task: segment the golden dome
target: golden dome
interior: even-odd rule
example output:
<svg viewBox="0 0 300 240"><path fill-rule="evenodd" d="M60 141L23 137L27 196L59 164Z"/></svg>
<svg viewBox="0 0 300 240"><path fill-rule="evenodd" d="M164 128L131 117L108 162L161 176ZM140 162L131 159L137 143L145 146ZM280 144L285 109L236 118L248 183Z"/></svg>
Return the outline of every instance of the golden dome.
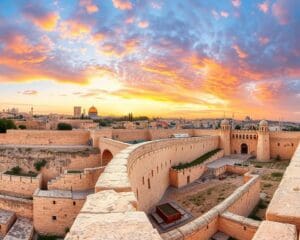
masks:
<svg viewBox="0 0 300 240"><path fill-rule="evenodd" d="M268 122L265 120L261 120L259 124L259 126L268 126Z"/></svg>
<svg viewBox="0 0 300 240"><path fill-rule="evenodd" d="M97 109L93 106L91 107L90 107L88 112L89 116L91 114L98 114L98 113Z"/></svg>

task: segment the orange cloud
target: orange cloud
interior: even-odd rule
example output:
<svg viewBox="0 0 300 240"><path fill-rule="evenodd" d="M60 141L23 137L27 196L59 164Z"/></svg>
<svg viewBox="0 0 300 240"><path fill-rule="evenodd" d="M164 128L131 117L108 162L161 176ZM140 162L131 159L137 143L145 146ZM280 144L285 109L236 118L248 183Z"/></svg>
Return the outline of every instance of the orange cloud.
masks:
<svg viewBox="0 0 300 240"><path fill-rule="evenodd" d="M149 24L149 22L147 21L140 21L138 24L139 27L142 28L148 28Z"/></svg>
<svg viewBox="0 0 300 240"><path fill-rule="evenodd" d="M97 5L93 4L93 1L91 0L80 0L79 4L81 4L79 5L85 7L85 8L87 12L87 13L91 14L99 11L99 9Z"/></svg>
<svg viewBox="0 0 300 240"><path fill-rule="evenodd" d="M64 22L61 22L60 27L60 35L64 38L68 38L72 39L76 38L80 38L87 34L89 34L91 31L91 26L88 25L84 23L79 22L75 20L68 20Z"/></svg>
<svg viewBox="0 0 300 240"><path fill-rule="evenodd" d="M60 18L58 14L54 12L50 12L42 16L36 16L32 14L28 13L25 14L35 25L42 29L46 31L52 31L56 28L59 18Z"/></svg>
<svg viewBox="0 0 300 240"><path fill-rule="evenodd" d="M129 10L133 8L132 3L128 0L112 0L114 7L119 9L122 10Z"/></svg>
<svg viewBox="0 0 300 240"><path fill-rule="evenodd" d="M283 85L281 82L277 81L275 82L264 82L256 84L254 89L253 91L253 95L258 99L263 102L266 101L276 101L280 95L280 92L283 86Z"/></svg>
<svg viewBox="0 0 300 240"><path fill-rule="evenodd" d="M248 57L248 54L244 51L237 45L233 45L232 47L236 52L240 59L241 57L243 59Z"/></svg>

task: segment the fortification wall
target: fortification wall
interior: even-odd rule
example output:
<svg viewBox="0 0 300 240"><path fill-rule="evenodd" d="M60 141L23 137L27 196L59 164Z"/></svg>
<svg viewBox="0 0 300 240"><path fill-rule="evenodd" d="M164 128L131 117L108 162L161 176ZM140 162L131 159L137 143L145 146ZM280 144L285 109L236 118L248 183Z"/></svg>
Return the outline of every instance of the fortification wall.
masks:
<svg viewBox="0 0 300 240"><path fill-rule="evenodd" d="M112 134L112 138L119 141L126 142L137 140L143 140L147 141L152 139L151 138L149 134L149 130L147 129L134 129L130 130L120 129L113 129Z"/></svg>
<svg viewBox="0 0 300 240"><path fill-rule="evenodd" d="M206 164L207 164L216 160L219 159L224 156L224 150L221 150L215 154L205 161L204 163L200 164L187 168L178 170L176 169L170 168L170 174L169 172L170 180L170 185L171 185L178 188L186 185L200 178L201 176L206 170L207 169Z"/></svg>
<svg viewBox="0 0 300 240"><path fill-rule="evenodd" d="M241 146L243 143L247 144L248 148L248 153L254 156L258 155L257 154L257 143L258 135L256 131L248 131L238 130L234 130L232 131L231 132L231 140L230 138L231 144L231 153L234 154L241 154Z"/></svg>
<svg viewBox="0 0 300 240"><path fill-rule="evenodd" d="M284 223L288 223L296 225L299 232L300 226L300 204L299 197L300 189L299 185L300 181L299 175L300 169L300 144L298 144L297 148L293 156L289 165L286 170L279 186L274 194L272 199L268 207L266 214L266 220Z"/></svg>
<svg viewBox="0 0 300 240"><path fill-rule="evenodd" d="M37 190L34 195L33 200L33 213L34 227L36 231L40 234L61 236L65 235L67 230L71 227L75 219L83 205L85 201L85 197L74 197L71 191L47 191Z"/></svg>
<svg viewBox="0 0 300 240"><path fill-rule="evenodd" d="M298 132L270 132L270 152L271 158L275 159L279 157L281 159L291 159L297 147L300 140L300 133Z"/></svg>
<svg viewBox="0 0 300 240"><path fill-rule="evenodd" d="M254 204L255 207L259 198L259 191L256 190L259 185L259 176L253 175L249 175L250 179L242 186L238 188L227 198L222 202L201 216L186 224L182 226L168 232L161 234L161 237L166 240L178 240L182 239L187 240L208 239L216 233L220 228L219 216L228 211L237 214L247 216L249 212L251 212ZM237 228L235 234L238 235L242 235L245 231L244 226ZM253 203L249 204L249 200L253 199ZM244 223L239 223L240 225ZM239 228L241 231L240 233Z"/></svg>
<svg viewBox="0 0 300 240"><path fill-rule="evenodd" d="M21 198L4 195L0 194L0 209L6 210L8 211L15 212L18 217L25 217L31 219L33 218L33 201L28 199Z"/></svg>
<svg viewBox="0 0 300 240"><path fill-rule="evenodd" d="M209 136L220 136L220 129L215 129L217 130L213 129L193 129L193 136L206 136L204 135Z"/></svg>
<svg viewBox="0 0 300 240"><path fill-rule="evenodd" d="M107 138L100 138L99 143L99 149L100 147L102 154L105 150L109 150L112 154L114 156L122 150L131 145L127 143L126 143L111 139Z"/></svg>
<svg viewBox="0 0 300 240"><path fill-rule="evenodd" d="M190 137L194 136L194 134L193 129L166 129L160 130L162 129L151 129L150 131L149 129L150 138L151 140L164 139L169 138L173 135L171 134L189 134Z"/></svg>
<svg viewBox="0 0 300 240"><path fill-rule="evenodd" d="M112 134L113 130L114 129L105 128L98 130L94 130L90 131L90 136L92 140L93 143L93 147L99 147L99 140L102 138L112 138ZM101 145L100 148L101 150Z"/></svg>
<svg viewBox="0 0 300 240"><path fill-rule="evenodd" d="M104 167L99 167L95 168L87 168L81 173L69 173L66 169L65 173L48 182L48 190L62 190L81 191L93 189L94 189L96 183L101 173L104 169Z"/></svg>
<svg viewBox="0 0 300 240"><path fill-rule="evenodd" d="M89 131L80 130L68 131L51 131L43 130L45 131L35 130L9 130L4 134L0 134L0 144L25 145L87 145L90 137Z"/></svg>
<svg viewBox="0 0 300 240"><path fill-rule="evenodd" d="M132 153L128 159L128 174L133 191L135 192L138 200L138 209L147 212L154 204L158 202L170 184L169 179L169 170L171 166L177 165L180 163L185 163L194 160L205 153L218 148L219 144L219 137L199 137L197 138L190 138L169 140L167 139L160 141L155 141L141 146L134 151Z"/></svg>
<svg viewBox="0 0 300 240"><path fill-rule="evenodd" d="M218 229L229 236L231 236L236 239L245 240L251 240L259 227L260 223L261 222L257 221L234 214L229 212L224 212L219 218L218 223L219 227Z"/></svg>
<svg viewBox="0 0 300 240"><path fill-rule="evenodd" d="M0 193L5 194L16 196L25 197L32 197L33 194L35 190L41 187L42 181L42 177L40 173L37 177L16 176L0 173Z"/></svg>
<svg viewBox="0 0 300 240"><path fill-rule="evenodd" d="M18 166L22 168L22 170L26 172L31 171L36 172L35 168L34 163L44 160L46 161L46 166L42 169L43 177L43 182L44 184L53 178L61 174L64 170L69 169L76 169L80 170L86 168L95 167L100 166L101 162L101 156L99 150L86 147L82 147L78 148L70 147L59 148L53 147L50 148L46 147L26 147L0 146L0 171L7 171L13 167Z"/></svg>

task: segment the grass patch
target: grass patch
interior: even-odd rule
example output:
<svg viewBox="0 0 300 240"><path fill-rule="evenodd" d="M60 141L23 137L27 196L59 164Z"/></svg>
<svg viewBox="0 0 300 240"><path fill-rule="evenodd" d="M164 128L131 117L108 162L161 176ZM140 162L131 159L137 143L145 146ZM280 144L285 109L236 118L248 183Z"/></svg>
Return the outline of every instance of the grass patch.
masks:
<svg viewBox="0 0 300 240"><path fill-rule="evenodd" d="M179 170L187 168L198 165L202 163L215 154L219 151L220 151L220 149L217 149L213 150L203 155L191 162L182 164L181 162L179 165L171 167L174 169Z"/></svg>
<svg viewBox="0 0 300 240"><path fill-rule="evenodd" d="M270 174L266 174L262 176L262 180L277 181L281 181L282 177L283 177L283 173L281 172L274 172Z"/></svg>
<svg viewBox="0 0 300 240"><path fill-rule="evenodd" d="M67 170L67 173L83 173L83 171L79 170Z"/></svg>
<svg viewBox="0 0 300 240"><path fill-rule="evenodd" d="M36 177L37 175L37 173L31 171L27 172L23 172L22 170L23 169L18 166L17 166L15 167L14 167L9 170L8 170L5 172L3 173L5 174L17 176L33 177Z"/></svg>
<svg viewBox="0 0 300 240"><path fill-rule="evenodd" d="M274 172L270 174L272 175L271 176L275 178L282 178L283 174L282 172Z"/></svg>

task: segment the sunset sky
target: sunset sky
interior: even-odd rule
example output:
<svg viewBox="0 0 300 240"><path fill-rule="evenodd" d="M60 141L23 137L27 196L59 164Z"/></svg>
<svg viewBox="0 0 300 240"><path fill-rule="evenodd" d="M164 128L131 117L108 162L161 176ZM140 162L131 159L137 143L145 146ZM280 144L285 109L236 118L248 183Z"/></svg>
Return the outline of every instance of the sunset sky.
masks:
<svg viewBox="0 0 300 240"><path fill-rule="evenodd" d="M28 112L32 105L37 113L48 113L53 112L71 114L76 104L86 109L93 104L97 107L100 115L122 115L132 111L136 115L195 118L208 117L222 117L224 113L229 118L235 111L235 117L242 118L248 115L254 118L293 120L300 121L300 0L294 0L145 0L65 0L61 1L39 0L0 0L0 109L15 107Z"/></svg>

